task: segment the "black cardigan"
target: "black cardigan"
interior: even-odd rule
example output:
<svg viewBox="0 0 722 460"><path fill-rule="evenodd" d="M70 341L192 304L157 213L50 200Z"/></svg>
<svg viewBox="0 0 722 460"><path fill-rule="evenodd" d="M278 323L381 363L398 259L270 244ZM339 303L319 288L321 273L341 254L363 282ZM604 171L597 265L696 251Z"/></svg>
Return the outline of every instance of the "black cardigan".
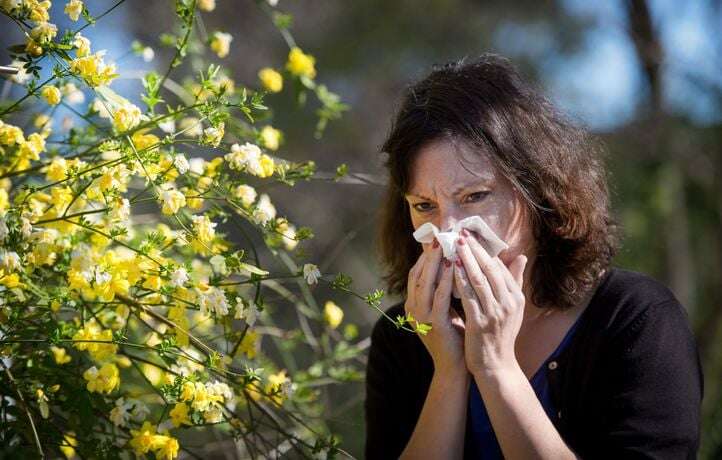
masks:
<svg viewBox="0 0 722 460"><path fill-rule="evenodd" d="M559 412L553 423L568 446L582 459L654 458L663 459L695 459L699 445L701 400L703 395L703 375L696 342L690 327L686 311L669 289L648 275L611 266L602 279L579 320L578 328L553 365L546 368L552 398ZM416 334L395 327L388 319L380 317L373 328L366 372L366 396L365 401L366 431L365 457L371 459L398 458L409 440L424 403L433 372L431 357ZM385 310L393 318L404 313L402 302ZM467 441L470 432L467 416Z"/></svg>

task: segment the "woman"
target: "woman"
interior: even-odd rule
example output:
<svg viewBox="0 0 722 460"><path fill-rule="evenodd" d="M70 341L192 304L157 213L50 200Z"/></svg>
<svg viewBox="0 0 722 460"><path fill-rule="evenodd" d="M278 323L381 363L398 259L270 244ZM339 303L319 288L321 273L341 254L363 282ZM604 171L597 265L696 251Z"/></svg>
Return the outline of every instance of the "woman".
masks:
<svg viewBox="0 0 722 460"><path fill-rule="evenodd" d="M503 58L489 53L472 62L447 63L408 89L385 145L390 182L383 209L379 240L390 292L405 295L405 300L385 311L393 318L409 313L419 321L433 324L426 336L396 328L387 318L380 318L373 329L366 384L366 458L695 458L699 442L703 374L685 309L665 286L646 275L610 265L618 247L618 227L610 214L602 148L582 129L569 122ZM443 232L465 217L479 215L509 247L492 258L478 233L462 230L456 243L456 262L443 258L438 242L420 245L411 234L427 221Z"/></svg>

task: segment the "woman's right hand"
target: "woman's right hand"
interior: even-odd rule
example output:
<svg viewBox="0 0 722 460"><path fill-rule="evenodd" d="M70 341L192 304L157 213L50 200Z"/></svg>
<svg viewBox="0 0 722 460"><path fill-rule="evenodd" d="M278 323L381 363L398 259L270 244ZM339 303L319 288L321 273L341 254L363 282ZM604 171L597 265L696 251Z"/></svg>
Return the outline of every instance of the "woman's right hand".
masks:
<svg viewBox="0 0 722 460"><path fill-rule="evenodd" d="M408 274L407 295L404 308L407 313L411 313L418 322L431 323L432 329L425 335L419 334L420 339L430 354L434 364L435 372L460 374L467 373L464 354L464 322L451 306L451 297L454 266L450 261L442 257L442 251L436 239L430 249L426 248Z"/></svg>

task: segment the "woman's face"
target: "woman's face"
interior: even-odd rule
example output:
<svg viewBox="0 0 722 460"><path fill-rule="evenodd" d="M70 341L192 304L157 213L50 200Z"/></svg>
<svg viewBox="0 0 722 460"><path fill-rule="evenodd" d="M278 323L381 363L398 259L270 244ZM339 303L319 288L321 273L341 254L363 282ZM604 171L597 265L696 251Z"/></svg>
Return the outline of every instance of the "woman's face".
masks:
<svg viewBox="0 0 722 460"><path fill-rule="evenodd" d="M529 260L527 265L531 267L534 255L534 244L532 231L525 205L509 181L498 172L486 154L474 151L466 142L452 142L446 139L440 139L424 145L416 155L411 172L411 184L405 197L409 205L410 214L414 230L426 222L431 222L441 231L451 230L457 221L470 216L479 215L499 237L510 246L498 255L507 266L520 254L525 254ZM424 244L424 250L428 249L429 244Z"/></svg>

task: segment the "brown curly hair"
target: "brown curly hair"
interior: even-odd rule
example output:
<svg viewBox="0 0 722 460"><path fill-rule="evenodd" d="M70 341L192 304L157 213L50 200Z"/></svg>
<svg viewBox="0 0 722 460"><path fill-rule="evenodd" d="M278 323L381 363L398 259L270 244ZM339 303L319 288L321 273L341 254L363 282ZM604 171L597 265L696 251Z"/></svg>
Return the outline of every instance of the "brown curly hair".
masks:
<svg viewBox="0 0 722 460"><path fill-rule="evenodd" d="M383 277L390 293L405 295L408 272L423 249L412 237L413 228L405 195L409 188L411 166L416 154L424 144L443 138L459 138L482 151L490 152L490 158L498 170L519 192L530 212L537 253L531 276L532 300L537 307L565 309L578 305L610 264L619 247L618 223L610 214L606 172L603 162L606 152L601 142L581 126L571 122L534 87L523 80L507 58L487 52L473 61L461 60L432 68L429 75L407 88L382 150L389 157L383 162L389 174L386 196L380 210L380 225L376 241L385 273Z"/></svg>

